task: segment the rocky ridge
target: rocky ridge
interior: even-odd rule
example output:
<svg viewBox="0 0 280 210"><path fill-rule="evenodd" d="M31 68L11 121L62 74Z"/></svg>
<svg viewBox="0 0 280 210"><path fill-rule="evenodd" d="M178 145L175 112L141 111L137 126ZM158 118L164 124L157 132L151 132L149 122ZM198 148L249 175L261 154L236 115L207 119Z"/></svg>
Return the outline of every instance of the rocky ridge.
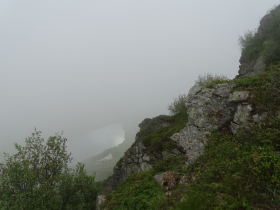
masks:
<svg viewBox="0 0 280 210"><path fill-rule="evenodd" d="M240 127L246 126L249 121L257 122L262 118L266 116L266 112L261 115L255 115L253 105L248 103L248 99L250 95L250 91L239 91L231 92L235 85L234 83L216 84L213 88L207 88L196 85L190 89L187 99L186 107L188 115L188 121L185 122L185 127L179 132L173 134L169 140L175 142L178 147L170 151L166 150L156 153L148 150L150 149L145 146L141 137L141 131L152 119L146 119L139 125L140 131L136 136L136 142L126 151L124 156L114 168L114 172L112 178L112 188L114 189L126 178L131 174L145 171L151 169L156 161L166 158L171 155L176 156L185 156L187 159L186 164L188 164L195 160L198 156L202 154L207 141L207 137L215 130L227 127L235 134ZM169 125L158 117L153 120L154 121L150 126L150 132L154 132L158 129Z"/></svg>
<svg viewBox="0 0 280 210"><path fill-rule="evenodd" d="M253 31L254 37L251 39L255 39L254 43L250 43L246 48L251 48L251 55L249 59L243 49L242 54L239 60L240 64L238 73L237 77L242 77L251 76L259 73L265 70L267 66L268 62L266 61L266 57L269 52L266 51L268 43L273 43L274 46L279 44L278 41L280 39L271 34L277 33L275 29L275 25L279 23L275 23L275 19L278 19L277 14L280 9L280 5L279 5L266 14L261 20L257 31ZM275 52L273 53L277 54L280 52Z"/></svg>
<svg viewBox="0 0 280 210"><path fill-rule="evenodd" d="M169 127L173 125L160 116L152 119L147 118L139 125L140 130L135 139L135 143L126 151L123 157L114 168L114 172L110 180L111 189L116 189L122 181L132 174L138 173L152 169L158 161L166 159L171 156L184 157L186 161L182 167L187 166L192 163L203 153L208 140L213 131L225 129L228 135L230 130L232 134L237 134L239 129L248 125L261 122L262 119L268 117L268 112L258 108L251 100L255 98L256 92L249 88L242 89L233 82L238 80L231 81L223 81L219 84L209 86L208 84L200 85L197 82L189 91L186 102L186 110L188 117L185 121L183 127L178 131L171 133L167 139L162 139L162 141L171 141L174 147L170 148L163 147L158 150L154 150L148 145L146 145L146 132L151 133L155 133L161 129ZM240 60L240 68L238 77L243 77L252 76L265 70L267 66L264 56L264 50L266 46L262 46L258 51L254 52L253 57L248 58L242 53ZM167 196L170 190L178 183L188 185L189 178L180 173L176 173L166 170L161 170L160 173L154 173L153 177L160 186L166 186ZM271 28L274 12L280 9L280 5L261 19L259 28L256 33L262 33L263 38L259 44L265 45L267 40L275 42L274 38L268 33ZM195 176L190 178L194 180Z"/></svg>

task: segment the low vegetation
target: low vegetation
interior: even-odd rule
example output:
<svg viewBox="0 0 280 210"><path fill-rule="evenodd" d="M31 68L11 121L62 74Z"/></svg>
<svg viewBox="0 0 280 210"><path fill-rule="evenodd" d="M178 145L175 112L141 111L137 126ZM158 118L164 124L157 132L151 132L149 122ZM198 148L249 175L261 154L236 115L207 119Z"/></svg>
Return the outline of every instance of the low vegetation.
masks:
<svg viewBox="0 0 280 210"><path fill-rule="evenodd" d="M164 160L161 160L154 164L153 169L148 171L137 174L134 174L130 176L111 194L107 197L107 201L103 206L103 208L118 210L124 210L128 209L139 210L145 209L150 210L157 210L170 208L174 206L176 199L169 198L166 194L166 190L157 183L154 178L154 175L167 170L171 170L175 172L179 172L182 171L182 164L187 160L182 157L170 157ZM173 193L179 195L181 187L175 189Z"/></svg>
<svg viewBox="0 0 280 210"><path fill-rule="evenodd" d="M268 112L268 117L259 124L250 123L248 127L241 129L237 135L232 135L227 126L212 133L203 154L187 167L185 167L185 158L173 157L157 161L150 171L132 175L120 185L120 187L108 197L108 201L103 205L109 209L175 209L180 210L191 209L200 210L208 209L223 210L233 209L237 210L242 209L246 210L261 209L263 210L280 209L280 113L280 82L280 64L269 66L266 71L252 77L240 78L232 80L236 85L233 91L238 90L249 90L251 93L250 103L254 104L255 113ZM156 183L153 176L167 171L174 172L186 177L188 184L178 183L171 191L171 193L167 193L166 188ZM154 137L150 133L150 142ZM133 193L129 190L133 189Z"/></svg>
<svg viewBox="0 0 280 210"><path fill-rule="evenodd" d="M186 110L186 106L185 105L187 101L187 95L183 94L180 95L176 98L174 99L173 103L171 103L168 107L168 108L170 115L175 115L179 113L184 112Z"/></svg>
<svg viewBox="0 0 280 210"><path fill-rule="evenodd" d="M143 140L144 145L150 149L152 151L158 152L156 151L170 150L174 149L176 147L176 143L170 140L170 138L173 134L178 132L183 129L187 122L187 112L186 108L182 112L178 113L175 115L170 116L162 115L152 119L142 128L141 128L139 133L137 134L139 138L139 139ZM158 128L154 128L158 121L159 122L160 122Z"/></svg>
<svg viewBox="0 0 280 210"><path fill-rule="evenodd" d="M226 76L222 75L215 75L208 73L207 73L203 75L199 75L198 79L195 82L195 84L200 86L202 87L211 88L215 85L218 84L226 83L230 81Z"/></svg>

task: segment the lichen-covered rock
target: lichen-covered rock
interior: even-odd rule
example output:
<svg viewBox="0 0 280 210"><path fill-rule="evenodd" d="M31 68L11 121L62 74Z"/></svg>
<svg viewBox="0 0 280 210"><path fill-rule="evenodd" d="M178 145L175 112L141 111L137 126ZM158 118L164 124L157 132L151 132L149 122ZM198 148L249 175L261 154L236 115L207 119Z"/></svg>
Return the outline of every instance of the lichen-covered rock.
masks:
<svg viewBox="0 0 280 210"><path fill-rule="evenodd" d="M241 126L233 122L231 122L230 127L232 133L235 134L236 134L239 128L241 128Z"/></svg>
<svg viewBox="0 0 280 210"><path fill-rule="evenodd" d="M200 85L196 84L189 90L189 92L186 99L186 105L191 102L193 98L196 94L202 90L202 87Z"/></svg>
<svg viewBox="0 0 280 210"><path fill-rule="evenodd" d="M232 130L233 135L237 133L239 128L246 126L253 117L253 110L252 106L247 102L251 93L247 91L241 91L231 92L235 85L234 83L215 84L213 88L207 88L196 85L190 89L189 94L187 97L186 107L188 115L188 121L186 121L186 125L180 132L174 133L171 137L167 138L177 146L168 150L166 149L153 150L148 146L146 144L147 137L152 138L150 135L165 128L170 126L166 116L159 116L152 119L146 118L143 122L139 124L140 130L137 134L135 143L128 149L123 157L115 167L111 180L113 190L126 178L133 173L137 173L151 169L157 161L170 157L170 156L187 157L187 165L194 161L198 156L202 154L208 139L212 131L225 127ZM256 122L263 118L265 114L254 117ZM155 177L156 179L161 177Z"/></svg>
<svg viewBox="0 0 280 210"><path fill-rule="evenodd" d="M234 118L234 122L239 125L243 126L247 125L251 111L253 110L252 106L249 104L239 104L235 113Z"/></svg>
<svg viewBox="0 0 280 210"><path fill-rule="evenodd" d="M112 182L113 188L116 188L122 180L123 180L131 174L136 173L138 173L152 168L151 163L150 164L151 159L147 153L147 148L142 144L144 143L140 142L136 144L135 144L128 150L127 151L122 159L117 166L114 167L113 181Z"/></svg>
<svg viewBox="0 0 280 210"><path fill-rule="evenodd" d="M164 181L165 174L163 173L159 174L158 174L154 176L154 178L158 184L162 185L163 179Z"/></svg>
<svg viewBox="0 0 280 210"><path fill-rule="evenodd" d="M250 104L246 104L246 103L244 104L238 104L236 112L235 111L233 122L231 122L231 127L230 127L233 134L236 134L239 128L242 127L246 127L249 122L249 121L251 118L251 113L253 110L252 106Z"/></svg>
<svg viewBox="0 0 280 210"><path fill-rule="evenodd" d="M241 102L246 101L249 97L249 91L236 91L232 93L229 96L229 97L228 101L231 102Z"/></svg>
<svg viewBox="0 0 280 210"><path fill-rule="evenodd" d="M186 154L188 157L188 161L191 162L203 152L205 144L207 143L207 138L212 131L222 127L230 121L231 117L236 109L237 104L229 102L229 97L231 89L236 85L231 83L225 84L219 84L214 86L214 88L203 88L198 91L194 91L191 89L192 98L186 105L188 109L188 123L184 129L178 134L173 135L172 139L176 141L186 150Z"/></svg>
<svg viewBox="0 0 280 210"><path fill-rule="evenodd" d="M105 195L98 195L96 201L96 210L100 210L100 206L104 201L105 203Z"/></svg>
<svg viewBox="0 0 280 210"><path fill-rule="evenodd" d="M255 123L259 123L259 122L267 117L268 113L269 112L264 112L260 114L257 114L253 115L253 120Z"/></svg>

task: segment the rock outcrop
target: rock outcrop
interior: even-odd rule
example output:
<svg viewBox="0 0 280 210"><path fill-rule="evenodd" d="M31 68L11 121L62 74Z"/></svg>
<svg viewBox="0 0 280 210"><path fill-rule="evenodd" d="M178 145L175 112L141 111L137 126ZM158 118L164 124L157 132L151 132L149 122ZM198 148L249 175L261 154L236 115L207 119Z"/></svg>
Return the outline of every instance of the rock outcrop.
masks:
<svg viewBox="0 0 280 210"><path fill-rule="evenodd" d="M224 126L229 126L232 121L232 116L234 116L238 109L239 104L248 99L249 92L240 92L229 93L235 85L232 83L227 83L225 84L219 84L214 86L214 88L206 88L195 86L190 90L188 96L188 100L186 104L188 111L188 122L185 128L178 133L175 134L170 138L177 142L185 149L188 158L188 162L192 162L203 152L205 144L207 143L207 138L211 133L213 131L221 128Z"/></svg>
<svg viewBox="0 0 280 210"><path fill-rule="evenodd" d="M239 73L238 77L240 77L251 76L259 73L265 70L266 67L264 59L262 55L259 55L258 57L249 61L244 59L242 55L239 61L240 63L238 74Z"/></svg>
<svg viewBox="0 0 280 210"><path fill-rule="evenodd" d="M241 55L241 56L239 60L240 64L238 73L237 77L242 77L251 76L259 73L265 70L267 62L266 63L265 58L266 53L265 51L267 42L272 41L275 43L279 43L279 38L275 28L275 18L279 18L274 16L280 9L280 5L279 5L261 19L260 22L258 30L256 32L258 38L257 43L258 41L258 44L254 43L247 46L247 48L251 48L250 52L254 55L249 57L251 58L249 60L245 54L244 56L244 48Z"/></svg>
<svg viewBox="0 0 280 210"><path fill-rule="evenodd" d="M115 167L112 179L112 188L115 189L119 184L123 180L131 174L137 173L151 169L156 161L163 159L171 155L178 156L187 156L187 163L190 163L195 160L198 156L202 154L208 138L212 131L225 127L229 128L235 135L240 127L245 127L251 119L257 121L264 117L264 115L258 116L254 115L253 106L247 102L250 95L249 91L239 91L231 92L235 85L234 83L226 83L222 84L218 84L211 88L201 87L197 85L190 89L187 99L186 107L188 114L188 119L184 128L179 132L174 134L170 137L170 141L176 142L177 148L170 151L166 150L158 151L159 152L152 151L143 144L143 137L146 132L154 132L159 129L170 126L160 116L153 119L146 119L139 125L140 131L136 136L136 142L128 149L123 157Z"/></svg>
<svg viewBox="0 0 280 210"><path fill-rule="evenodd" d="M115 189L119 184L123 180L129 176L130 174L137 173L151 169L153 164L159 160L168 157L172 155L179 156L184 156L185 154L184 150L177 144L177 148L170 150L164 150L152 151L147 147L143 144L143 139L147 133L152 133L162 128L169 126L168 122L162 119L162 115L152 119L148 118L144 120L139 124L140 130L137 134L135 143L126 151L123 157L113 169L112 184L112 188Z"/></svg>
<svg viewBox="0 0 280 210"><path fill-rule="evenodd" d="M105 198L106 200L105 195L98 195L96 201L96 210L100 210L100 205L105 202Z"/></svg>
<svg viewBox="0 0 280 210"><path fill-rule="evenodd" d="M239 89L243 86L237 86L234 82L222 81L223 83L215 85L202 83L197 83L190 89L186 99L186 109L187 117L180 129L170 129L172 132L160 139L158 133L167 128L172 127L172 121L166 120L166 116L159 116L152 119L147 118L139 124L140 130L136 135L135 142L125 153L125 154L114 168L113 176L109 180L111 189L115 189L124 180L131 174L138 173L152 169L154 167L155 171L152 171L155 181L166 189L166 196L171 196L172 190L178 183L186 185L191 181L195 180L195 176L191 175L189 177L184 174L177 173L164 167L157 170L159 165L169 163L169 156L183 157L178 166L187 167L197 159L203 152L210 136L213 131L225 129L228 135L230 131L234 135L238 134L239 129L246 127L251 123L259 123L264 119L268 117L268 112L261 112L257 104L252 104L250 97L250 91L235 91L235 87ZM253 57L241 55L240 62L239 77L251 76L265 70L266 64L262 47L253 52ZM269 39L273 40L267 31L271 30L272 12L261 19L259 28L257 33L264 33L263 39L257 44L262 44ZM155 145L162 148L154 149L152 144L147 144L147 141L155 139L161 143ZM163 146L166 142L171 143L173 147L167 148ZM254 93L254 89L246 89L252 91L252 96ZM280 5L274 9L276 10L280 9ZM234 80L237 84L240 81ZM203 86L198 84L204 84Z"/></svg>

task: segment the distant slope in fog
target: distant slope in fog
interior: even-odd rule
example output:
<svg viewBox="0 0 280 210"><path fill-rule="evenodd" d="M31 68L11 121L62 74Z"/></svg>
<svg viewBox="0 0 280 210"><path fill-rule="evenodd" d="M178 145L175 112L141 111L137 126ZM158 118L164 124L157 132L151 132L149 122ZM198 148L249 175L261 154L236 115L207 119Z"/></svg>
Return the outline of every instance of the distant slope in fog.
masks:
<svg viewBox="0 0 280 210"><path fill-rule="evenodd" d="M131 140L125 140L125 141L117 146L107 149L100 153L82 161L82 163L86 165L85 166L86 169L89 174L94 174L95 172L96 180L98 181L103 180L107 178L111 175L113 174L113 168L121 157L122 157L125 151L131 146L132 142ZM108 156L109 157L111 158L109 160Z"/></svg>
<svg viewBox="0 0 280 210"><path fill-rule="evenodd" d="M94 130L79 138L73 141L68 141L67 144L67 149L69 153L70 151L73 158L72 164L75 164L92 156L97 154L106 149L109 148L116 146L124 141L124 137L125 133L122 124L113 124L106 126L96 130Z"/></svg>
<svg viewBox="0 0 280 210"><path fill-rule="evenodd" d="M128 123L130 124L125 124L123 125L125 132L125 139L123 142L116 146L106 149L102 152L98 154L86 159L81 162L86 165L85 166L85 167L88 173L91 174L95 173L95 177L97 181L100 181L106 179L113 174L113 168L119 160L123 155L124 153L131 145L134 142L136 133L136 132L140 129L134 125L137 123ZM106 160L103 159L109 156L113 158Z"/></svg>

